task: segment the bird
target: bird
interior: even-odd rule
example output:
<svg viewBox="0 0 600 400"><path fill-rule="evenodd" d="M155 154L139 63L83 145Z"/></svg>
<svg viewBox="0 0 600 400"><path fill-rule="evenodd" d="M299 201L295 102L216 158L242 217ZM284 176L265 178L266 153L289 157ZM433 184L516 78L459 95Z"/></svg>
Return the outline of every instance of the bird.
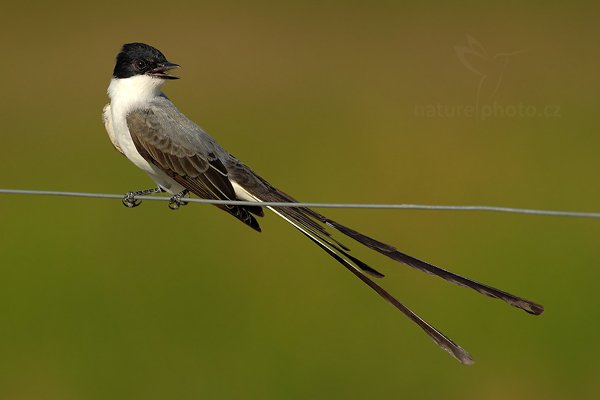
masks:
<svg viewBox="0 0 600 400"><path fill-rule="evenodd" d="M217 204L218 208L228 213L256 231L261 232L258 218L263 217L265 208L282 218L416 324L440 347L463 364L469 365L475 362L469 353L394 297L375 281L385 276L366 263L350 254L350 249L333 236L334 231L400 263L505 302L530 314L539 315L544 311L543 306L526 299L464 277L399 251L396 247L382 242L339 223L307 207L293 206L296 200L264 179L222 147L200 127L185 116L162 91L163 83L180 78L168 72L181 66L167 60L163 53L154 47L144 43L135 42L124 44L118 53L107 93L110 101L103 109L103 121L110 140L116 149L151 178L157 185L152 189L128 192L122 199L124 205L132 208L141 204L137 196L166 192L170 195L169 207L174 210L186 204L185 196L191 194L204 199L248 202L243 205ZM261 202L291 202L290 206L261 206Z"/></svg>

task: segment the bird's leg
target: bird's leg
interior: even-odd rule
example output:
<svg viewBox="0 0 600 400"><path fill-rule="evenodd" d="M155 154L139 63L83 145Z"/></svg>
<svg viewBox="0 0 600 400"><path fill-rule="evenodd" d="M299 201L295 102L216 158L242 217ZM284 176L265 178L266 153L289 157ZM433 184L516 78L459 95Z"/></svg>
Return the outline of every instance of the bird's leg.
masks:
<svg viewBox="0 0 600 400"><path fill-rule="evenodd" d="M136 199L136 196L140 196L147 195L164 192L165 190L160 187L139 191L132 192L128 192L122 199L123 205L129 208L133 208L138 206L141 204L141 200Z"/></svg>
<svg viewBox="0 0 600 400"><path fill-rule="evenodd" d="M175 210L179 209L181 205L187 205L187 201L182 201L182 198L190 192L186 189L184 189L184 190L177 194L171 197L168 205L171 210Z"/></svg>

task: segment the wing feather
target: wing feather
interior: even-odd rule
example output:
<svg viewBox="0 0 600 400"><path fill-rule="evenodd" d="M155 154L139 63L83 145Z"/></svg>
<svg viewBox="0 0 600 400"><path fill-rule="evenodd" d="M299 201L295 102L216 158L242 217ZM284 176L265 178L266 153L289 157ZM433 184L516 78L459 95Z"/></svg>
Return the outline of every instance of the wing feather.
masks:
<svg viewBox="0 0 600 400"><path fill-rule="evenodd" d="M228 176L228 172L221 159L229 155L217 143L200 128L181 114L167 99L161 99L158 105L151 103L149 107L130 112L127 117L127 124L133 141L139 153L147 160L161 169L189 191L202 198L225 200L238 200ZM262 212L259 206L224 206L216 206L231 214L259 232L261 227L251 213L261 216Z"/></svg>

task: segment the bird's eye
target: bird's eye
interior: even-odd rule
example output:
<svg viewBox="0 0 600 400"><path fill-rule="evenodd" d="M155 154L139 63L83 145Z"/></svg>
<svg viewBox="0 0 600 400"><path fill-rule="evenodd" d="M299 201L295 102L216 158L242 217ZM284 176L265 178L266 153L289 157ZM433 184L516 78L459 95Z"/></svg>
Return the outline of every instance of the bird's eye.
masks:
<svg viewBox="0 0 600 400"><path fill-rule="evenodd" d="M147 64L144 60L136 60L134 64L136 69L139 71L140 71L146 68Z"/></svg>

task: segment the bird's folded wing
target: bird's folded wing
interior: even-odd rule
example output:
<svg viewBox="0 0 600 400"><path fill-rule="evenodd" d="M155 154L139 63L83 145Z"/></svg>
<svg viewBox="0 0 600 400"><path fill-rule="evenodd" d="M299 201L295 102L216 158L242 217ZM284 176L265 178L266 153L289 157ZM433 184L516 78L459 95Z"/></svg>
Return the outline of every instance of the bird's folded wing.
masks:
<svg viewBox="0 0 600 400"><path fill-rule="evenodd" d="M132 111L127 115L127 122L131 137L139 153L149 162L155 165L184 187L201 198L227 200L237 200L234 189L228 177L228 172L221 160L224 151L200 128L176 110L173 105L162 104ZM219 206L256 230L260 230L259 225L250 212L261 215L263 210L259 207L231 206Z"/></svg>

